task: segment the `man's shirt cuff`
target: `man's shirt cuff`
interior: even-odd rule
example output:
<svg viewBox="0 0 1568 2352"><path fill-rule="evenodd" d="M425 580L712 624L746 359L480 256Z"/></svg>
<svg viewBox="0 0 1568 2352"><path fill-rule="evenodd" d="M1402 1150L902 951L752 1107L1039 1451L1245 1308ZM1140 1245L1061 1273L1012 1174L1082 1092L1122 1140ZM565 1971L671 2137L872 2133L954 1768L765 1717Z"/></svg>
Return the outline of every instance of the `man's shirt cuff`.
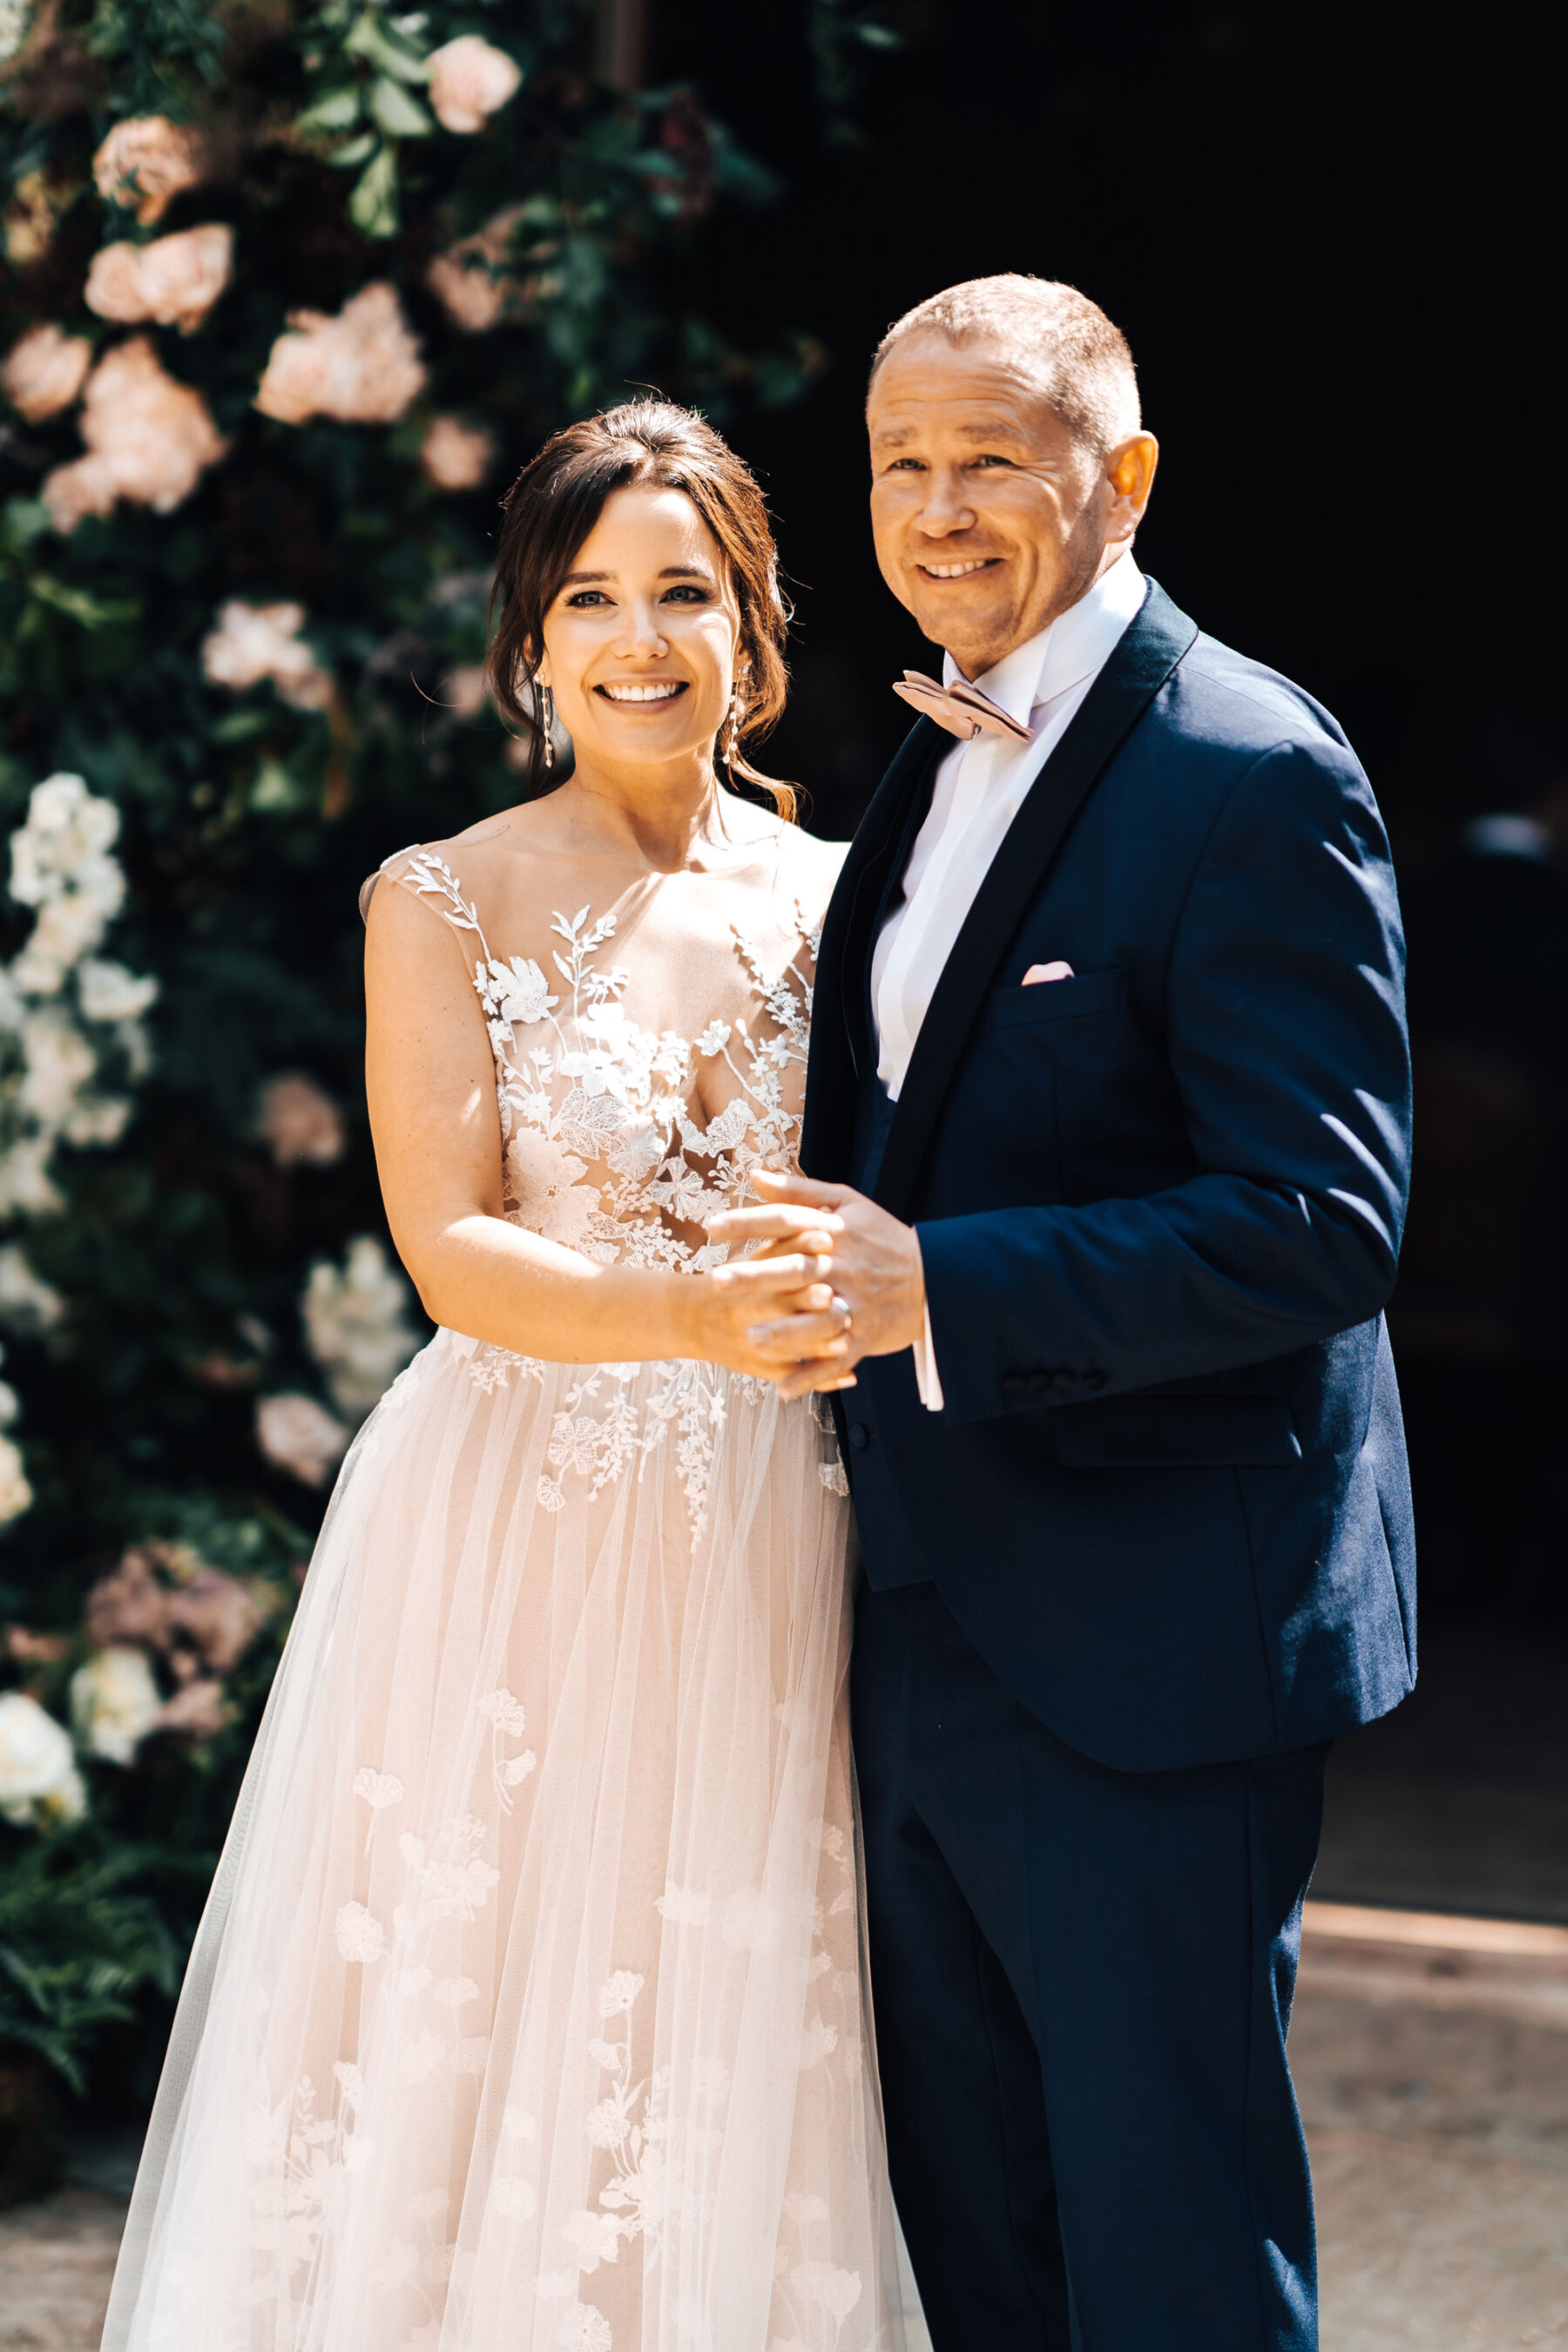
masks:
<svg viewBox="0 0 1568 2352"><path fill-rule="evenodd" d="M925 1307L923 1336L913 1343L912 1349L918 1391L922 1405L930 1412L942 1412L944 1408L944 1399L936 1360L929 1303Z"/></svg>

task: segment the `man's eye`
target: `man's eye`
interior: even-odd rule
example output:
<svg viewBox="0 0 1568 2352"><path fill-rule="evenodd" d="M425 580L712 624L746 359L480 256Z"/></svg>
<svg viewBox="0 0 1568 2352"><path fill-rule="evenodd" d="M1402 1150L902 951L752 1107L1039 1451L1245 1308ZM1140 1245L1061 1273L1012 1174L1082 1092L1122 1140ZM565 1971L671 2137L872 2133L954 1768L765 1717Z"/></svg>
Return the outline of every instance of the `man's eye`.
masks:
<svg viewBox="0 0 1568 2352"><path fill-rule="evenodd" d="M889 470L909 470L912 471L924 470L923 462L911 457L892 461Z"/></svg>
<svg viewBox="0 0 1568 2352"><path fill-rule="evenodd" d="M976 467L1008 467L1012 461L993 454L984 454L975 458L973 462Z"/></svg>

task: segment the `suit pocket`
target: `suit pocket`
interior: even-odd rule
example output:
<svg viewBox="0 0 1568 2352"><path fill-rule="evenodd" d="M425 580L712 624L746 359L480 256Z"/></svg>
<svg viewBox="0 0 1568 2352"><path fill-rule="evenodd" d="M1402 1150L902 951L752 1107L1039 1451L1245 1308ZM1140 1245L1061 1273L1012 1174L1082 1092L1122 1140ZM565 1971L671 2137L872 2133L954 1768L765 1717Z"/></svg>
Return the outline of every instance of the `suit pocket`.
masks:
<svg viewBox="0 0 1568 2352"><path fill-rule="evenodd" d="M1278 1401L1223 1397L1182 1399L1129 1397L1056 1408L1050 1415L1059 1462L1068 1467L1272 1466L1298 1463L1303 1455L1289 1405Z"/></svg>
<svg viewBox="0 0 1568 2352"><path fill-rule="evenodd" d="M1120 1004L1124 995L1126 973L1121 966L1068 978L994 991L988 1001L987 1018L994 1026L1005 1027L1064 1022L1110 1011Z"/></svg>

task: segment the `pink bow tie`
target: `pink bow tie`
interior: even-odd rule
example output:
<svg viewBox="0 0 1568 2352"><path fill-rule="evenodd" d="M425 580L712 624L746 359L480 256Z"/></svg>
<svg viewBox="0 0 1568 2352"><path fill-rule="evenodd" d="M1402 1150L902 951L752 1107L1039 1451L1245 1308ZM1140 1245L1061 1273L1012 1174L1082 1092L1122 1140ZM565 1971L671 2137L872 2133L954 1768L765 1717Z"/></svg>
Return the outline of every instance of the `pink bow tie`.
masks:
<svg viewBox="0 0 1568 2352"><path fill-rule="evenodd" d="M895 682L892 690L917 710L961 740L971 740L983 731L999 734L1022 743L1032 740L1032 730L1016 720L1007 711L974 686L961 680L949 689L923 674L906 669L902 682Z"/></svg>

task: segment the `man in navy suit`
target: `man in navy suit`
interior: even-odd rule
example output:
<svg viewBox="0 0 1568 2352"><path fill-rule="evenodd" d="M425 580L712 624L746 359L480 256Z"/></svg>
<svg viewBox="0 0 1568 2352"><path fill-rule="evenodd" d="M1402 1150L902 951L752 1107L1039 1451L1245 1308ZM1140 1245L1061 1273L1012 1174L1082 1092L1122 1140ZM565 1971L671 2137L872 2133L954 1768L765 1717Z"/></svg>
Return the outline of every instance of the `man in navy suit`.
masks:
<svg viewBox="0 0 1568 2352"><path fill-rule="evenodd" d="M1307 2352L1318 2341L1311 2187L1284 2045L1329 1741L1400 1701L1415 1674L1412 1534L1400 1410L1384 1322L1406 1200L1410 1107L1398 909L1384 834L1369 784L1336 721L1297 686L1200 634L1131 558L1155 468L1125 341L1097 307L1068 287L1007 277L951 289L897 322L879 352L868 399L876 549L886 581L946 658L944 678L908 686L921 712L851 846L822 937L800 1179L759 1180L773 1206L731 1216L723 1230L831 1256L836 1304L811 1328L841 1328L847 1385L836 1400L864 1557L852 1681L878 2040L894 2188L937 2352Z"/></svg>

